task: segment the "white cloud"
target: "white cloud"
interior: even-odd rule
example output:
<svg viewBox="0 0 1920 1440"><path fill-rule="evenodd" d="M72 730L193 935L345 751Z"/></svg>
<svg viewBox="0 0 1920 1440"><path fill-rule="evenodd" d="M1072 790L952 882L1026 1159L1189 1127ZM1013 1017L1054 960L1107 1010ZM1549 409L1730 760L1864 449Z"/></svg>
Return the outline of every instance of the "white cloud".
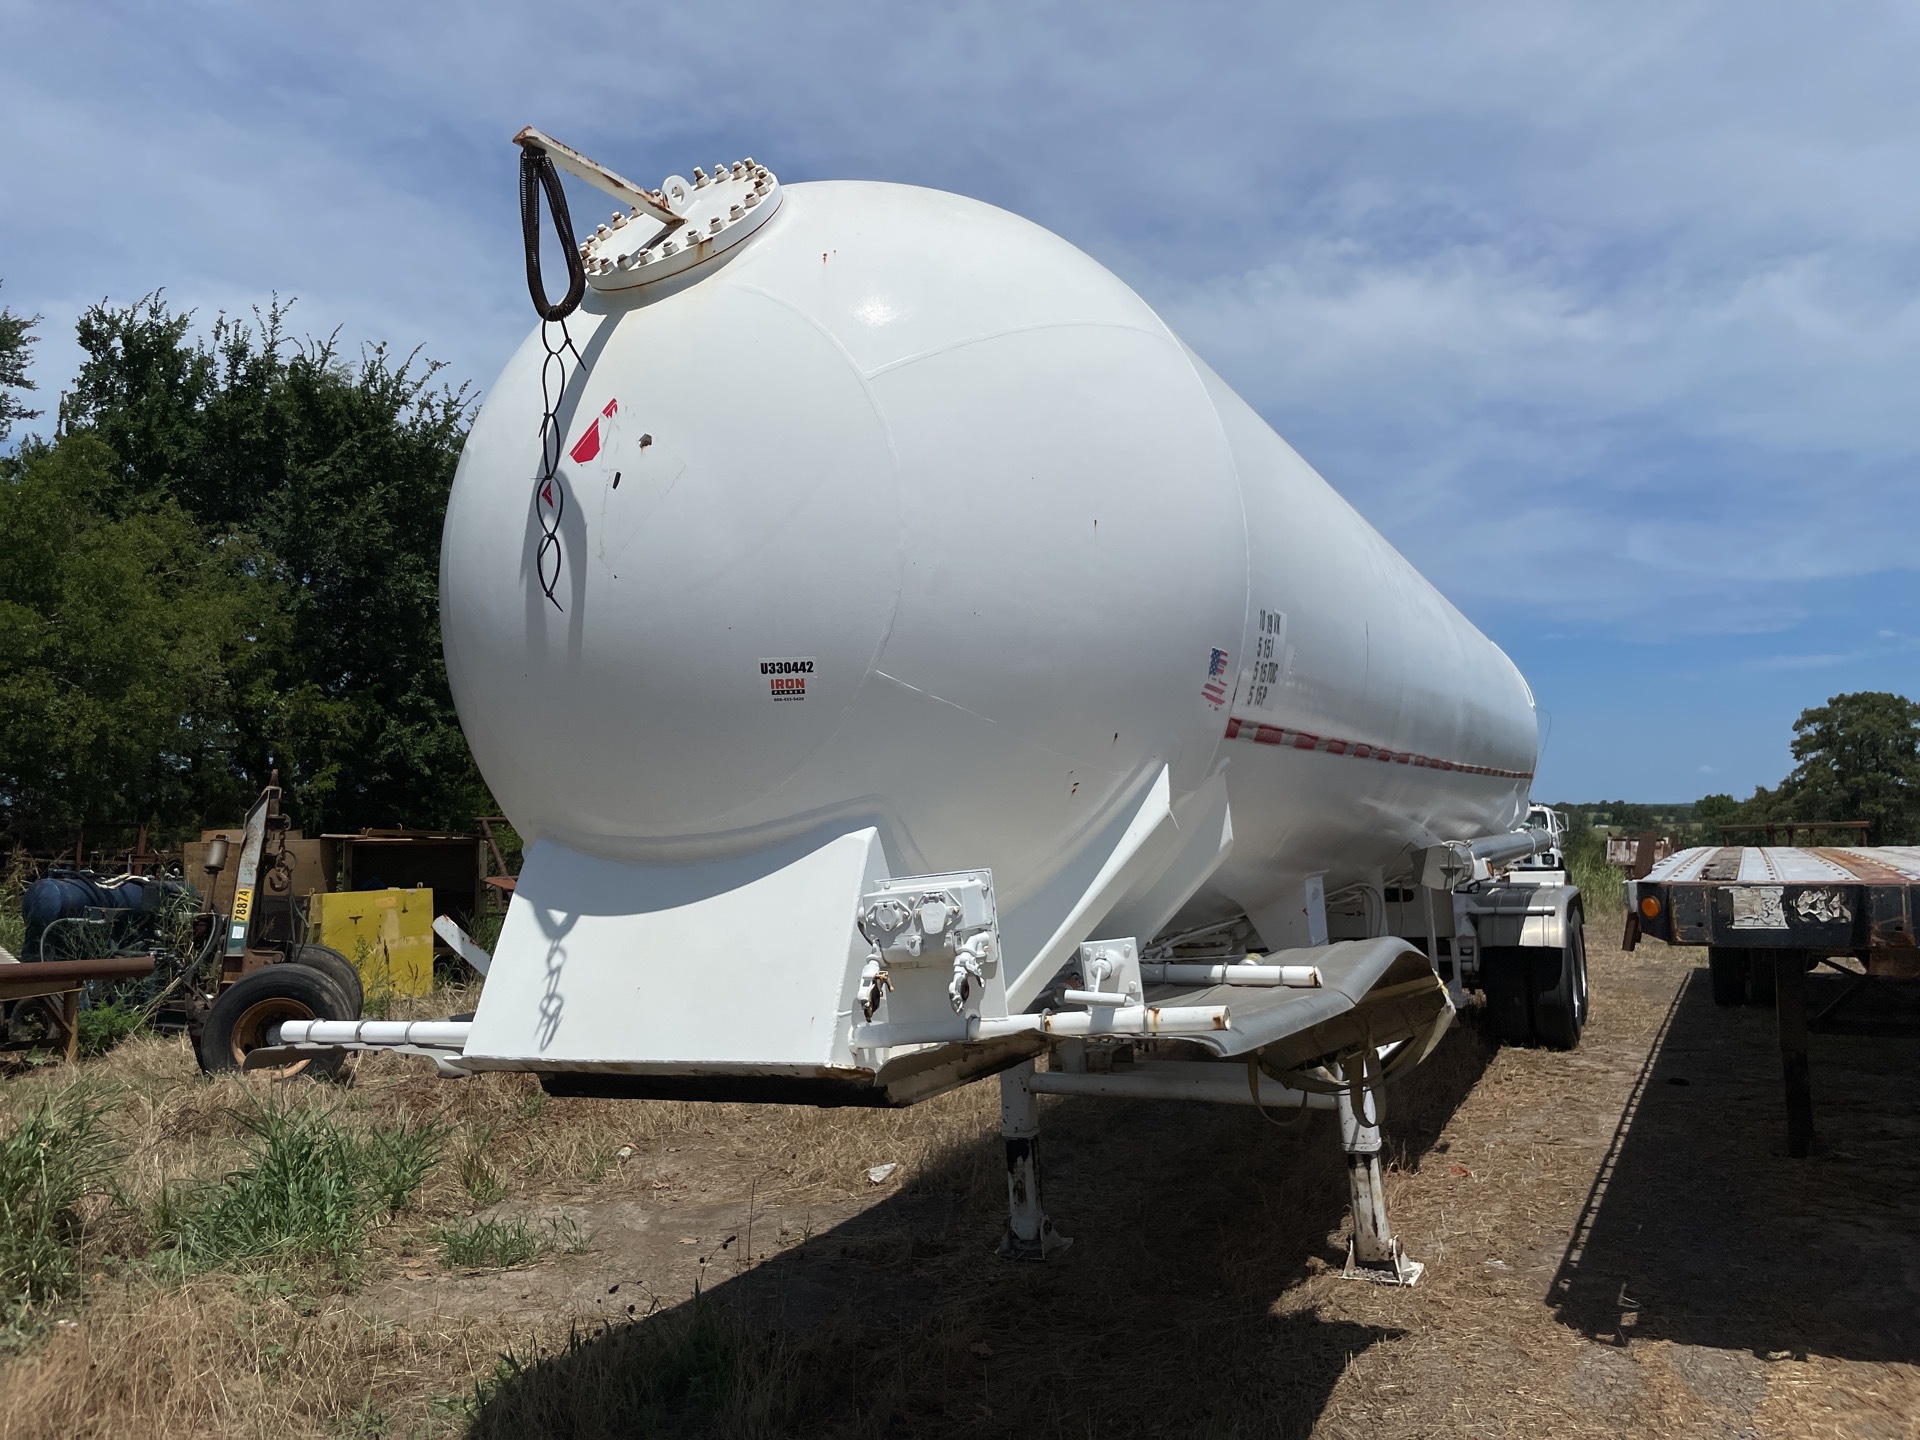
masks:
<svg viewBox="0 0 1920 1440"><path fill-rule="evenodd" d="M1823 669L1849 664L1863 657L1861 651L1794 654L1779 654L1757 658L1746 662L1746 667L1755 670L1796 670Z"/></svg>
<svg viewBox="0 0 1920 1440"><path fill-rule="evenodd" d="M76 358L63 329L82 303L168 285L177 303L241 310L275 290L299 296L302 327L416 342L484 385L530 321L521 286L509 134L533 120L642 179L747 150L791 177L874 176L955 188L1030 214L1119 270L1405 551L1489 627L1516 608L1625 635L1792 633L1821 608L1820 587L1872 572L1910 576L1920 547L1920 413L1909 393L1920 355L1920 17L1901 9L1852 14L1671 3L1244 8L711 5L653 11L631 28L586 3L306 7L0 3L0 115L14 141L0 157L0 253L8 304L48 315L39 379L49 399Z"/></svg>

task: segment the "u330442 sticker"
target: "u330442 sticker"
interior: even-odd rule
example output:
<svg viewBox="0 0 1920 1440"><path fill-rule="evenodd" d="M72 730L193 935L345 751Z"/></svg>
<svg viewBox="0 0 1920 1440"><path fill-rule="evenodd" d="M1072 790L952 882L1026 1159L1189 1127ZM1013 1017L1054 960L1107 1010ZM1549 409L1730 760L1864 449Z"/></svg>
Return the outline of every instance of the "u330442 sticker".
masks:
<svg viewBox="0 0 1920 1440"><path fill-rule="evenodd" d="M764 659L759 661L760 672L767 684L770 699L776 702L796 702L805 700L809 683L814 675L817 661L812 657Z"/></svg>

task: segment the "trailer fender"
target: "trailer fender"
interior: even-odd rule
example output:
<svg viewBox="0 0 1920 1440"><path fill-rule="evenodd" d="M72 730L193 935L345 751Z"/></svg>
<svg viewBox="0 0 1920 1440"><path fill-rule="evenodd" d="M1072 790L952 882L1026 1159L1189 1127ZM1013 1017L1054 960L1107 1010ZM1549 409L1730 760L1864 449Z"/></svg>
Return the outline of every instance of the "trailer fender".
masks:
<svg viewBox="0 0 1920 1440"><path fill-rule="evenodd" d="M1563 949L1570 943L1572 924L1571 913L1581 898L1577 885L1495 884L1466 898L1466 908L1481 947L1536 947Z"/></svg>

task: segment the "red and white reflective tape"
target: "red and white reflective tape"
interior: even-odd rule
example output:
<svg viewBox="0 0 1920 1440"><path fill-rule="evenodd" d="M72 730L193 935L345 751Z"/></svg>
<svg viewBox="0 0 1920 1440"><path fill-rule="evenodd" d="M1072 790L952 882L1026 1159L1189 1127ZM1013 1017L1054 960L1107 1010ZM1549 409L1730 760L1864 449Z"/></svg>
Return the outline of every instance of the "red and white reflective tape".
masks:
<svg viewBox="0 0 1920 1440"><path fill-rule="evenodd" d="M1507 779L1532 780L1532 773L1442 759L1336 738L1324 737L1283 727L1269 725L1234 717L1227 721L1224 738L1250 740L1257 743L1425 768Z"/></svg>

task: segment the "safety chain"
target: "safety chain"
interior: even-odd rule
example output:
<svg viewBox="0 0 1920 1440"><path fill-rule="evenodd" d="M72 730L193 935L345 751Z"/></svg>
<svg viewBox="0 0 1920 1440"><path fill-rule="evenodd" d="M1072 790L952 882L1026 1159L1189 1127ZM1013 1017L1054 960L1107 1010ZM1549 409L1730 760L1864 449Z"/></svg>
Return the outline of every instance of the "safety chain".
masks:
<svg viewBox="0 0 1920 1440"><path fill-rule="evenodd" d="M585 273L559 177L550 157L535 145L522 148L520 175L520 201L528 286L536 310L541 316L543 414L541 428L541 464L534 491L535 509L542 533L536 552L536 574L543 593L556 609L564 609L557 594L562 568L562 551L559 530L565 507L565 483L559 472L563 440L558 413L569 380L565 356L571 355L577 367L584 363L565 322L584 296ZM566 293L558 303L548 300L541 273L539 254L539 201L545 191L556 235L566 259L569 283Z"/></svg>
<svg viewBox="0 0 1920 1440"><path fill-rule="evenodd" d="M563 320L542 322L541 337L545 353L542 365L543 410L541 471L536 483L535 510L543 533L536 551L536 571L543 594L558 609L565 610L556 593L561 574L562 558L559 529L565 506L565 483L558 470L563 438L557 411L565 392L567 374L565 356L571 353L576 364L583 363ZM553 337L556 329L560 338L557 346Z"/></svg>

